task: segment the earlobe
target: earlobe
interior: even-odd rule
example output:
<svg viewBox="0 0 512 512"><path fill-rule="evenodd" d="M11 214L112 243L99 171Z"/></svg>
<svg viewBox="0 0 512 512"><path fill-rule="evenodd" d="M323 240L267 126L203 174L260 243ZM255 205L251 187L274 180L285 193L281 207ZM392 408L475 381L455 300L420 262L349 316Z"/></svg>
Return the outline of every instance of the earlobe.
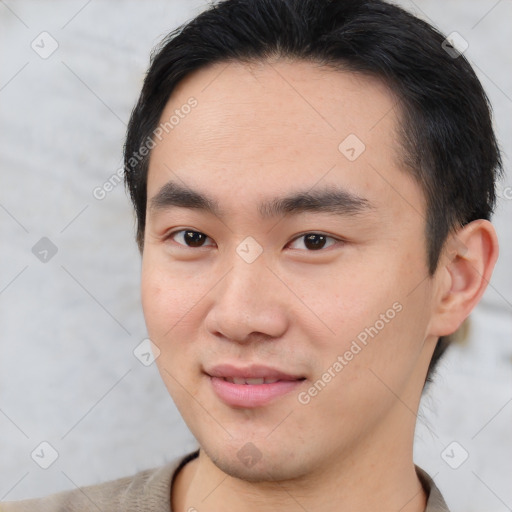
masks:
<svg viewBox="0 0 512 512"><path fill-rule="evenodd" d="M487 220L480 219L472 222L450 235L446 243L440 263L440 268L437 269L437 293L435 299L434 310L430 325L430 334L437 336L446 336L454 333L478 303L482 296L490 280L499 252L497 236L493 225Z"/></svg>

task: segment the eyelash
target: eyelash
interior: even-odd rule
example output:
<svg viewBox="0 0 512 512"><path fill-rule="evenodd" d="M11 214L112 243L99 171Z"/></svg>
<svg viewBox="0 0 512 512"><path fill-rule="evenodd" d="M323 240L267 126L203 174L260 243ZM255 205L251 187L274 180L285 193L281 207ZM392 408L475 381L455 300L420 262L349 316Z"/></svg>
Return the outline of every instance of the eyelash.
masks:
<svg viewBox="0 0 512 512"><path fill-rule="evenodd" d="M322 247L316 250L310 250L306 249L306 252L319 252L332 246L336 243L343 243L344 241L340 239L334 237L323 233L311 231L312 232L306 232L295 237L290 243L294 242L309 235L313 235L322 236L329 240L335 241L326 247ZM172 232L168 234L165 238L165 240L172 240L173 237L178 234L187 232L198 233L206 236L206 239L212 239L201 232L195 230L189 229L181 229ZM201 249L209 246L191 247L181 243L175 242L182 247L189 249Z"/></svg>

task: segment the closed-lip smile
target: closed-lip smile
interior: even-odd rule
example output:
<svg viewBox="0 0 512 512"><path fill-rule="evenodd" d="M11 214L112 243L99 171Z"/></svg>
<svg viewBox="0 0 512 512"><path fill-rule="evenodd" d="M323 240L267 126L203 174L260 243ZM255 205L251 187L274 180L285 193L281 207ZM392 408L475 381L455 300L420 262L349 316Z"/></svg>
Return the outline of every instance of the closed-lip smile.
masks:
<svg viewBox="0 0 512 512"><path fill-rule="evenodd" d="M243 367L227 364L221 364L210 367L204 371L209 377L214 391L219 398L228 405L241 408L250 408L262 406L296 388L306 378L300 375L287 373L281 370L267 366L255 364Z"/></svg>
<svg viewBox="0 0 512 512"><path fill-rule="evenodd" d="M212 377L231 379L244 379L248 380L255 379L263 379L276 381L281 380L291 381L303 379L304 377L300 375L289 374L283 371L270 367L262 365L252 365L244 367L238 367L231 364L221 364L212 367L205 372Z"/></svg>

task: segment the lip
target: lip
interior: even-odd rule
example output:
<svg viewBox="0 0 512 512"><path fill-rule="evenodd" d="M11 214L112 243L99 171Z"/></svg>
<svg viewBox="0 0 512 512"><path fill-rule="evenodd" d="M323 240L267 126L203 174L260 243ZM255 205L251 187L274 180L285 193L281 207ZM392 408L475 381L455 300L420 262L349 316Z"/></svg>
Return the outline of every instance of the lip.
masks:
<svg viewBox="0 0 512 512"><path fill-rule="evenodd" d="M231 364L219 364L204 371L211 377L227 378L244 378L248 379L255 378L261 378L278 379L284 381L293 381L304 378L302 375L297 375L289 374L285 372L268 366L260 365L252 365L244 367L238 367Z"/></svg>
<svg viewBox="0 0 512 512"><path fill-rule="evenodd" d="M299 375L293 375L271 367L259 365L253 365L245 367L239 367L229 364L221 364L204 371L209 377L214 392L221 400L232 407L251 408L260 407L287 394L302 384L304 377ZM260 384L236 384L225 380L225 378L254 379L259 379L263 378L271 380L278 379L276 382Z"/></svg>

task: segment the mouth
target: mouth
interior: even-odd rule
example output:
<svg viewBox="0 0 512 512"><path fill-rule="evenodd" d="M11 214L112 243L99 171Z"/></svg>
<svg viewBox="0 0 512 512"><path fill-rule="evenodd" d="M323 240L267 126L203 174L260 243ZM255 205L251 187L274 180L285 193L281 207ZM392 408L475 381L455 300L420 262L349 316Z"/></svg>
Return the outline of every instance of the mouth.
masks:
<svg viewBox="0 0 512 512"><path fill-rule="evenodd" d="M281 379L266 377L268 378L247 378L225 377L221 378L227 382L239 385L255 385L268 384L272 384L281 380Z"/></svg>
<svg viewBox="0 0 512 512"><path fill-rule="evenodd" d="M288 394L299 387L306 378L302 376L290 374L271 367L254 365L246 367L239 367L225 364L213 367L205 371L210 380L214 392L221 401L230 406L240 408L251 408L260 407Z"/></svg>

